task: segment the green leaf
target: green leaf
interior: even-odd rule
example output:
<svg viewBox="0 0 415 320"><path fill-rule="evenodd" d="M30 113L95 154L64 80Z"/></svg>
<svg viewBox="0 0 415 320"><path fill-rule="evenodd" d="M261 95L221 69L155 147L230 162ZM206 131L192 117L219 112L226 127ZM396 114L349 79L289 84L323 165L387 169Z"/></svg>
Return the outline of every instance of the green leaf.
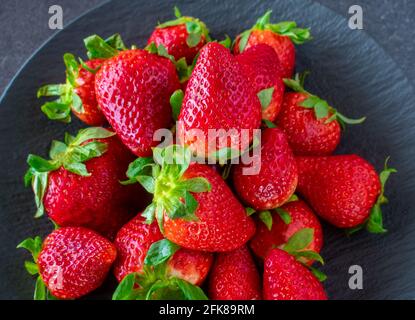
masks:
<svg viewBox="0 0 415 320"><path fill-rule="evenodd" d="M88 171L84 163L76 162L72 162L74 163L66 163L65 162L64 167L66 170L78 175L86 177L91 176L91 175Z"/></svg>
<svg viewBox="0 0 415 320"><path fill-rule="evenodd" d="M244 50L247 44L252 30L250 30L252 29L244 31L240 36L239 45L239 51L241 54Z"/></svg>
<svg viewBox="0 0 415 320"><path fill-rule="evenodd" d="M270 211L262 211L259 213L259 217L261 221L265 224L268 230L271 230L272 228L273 222L272 215Z"/></svg>
<svg viewBox="0 0 415 320"><path fill-rule="evenodd" d="M303 228L292 235L284 246L283 248L286 252L290 253L294 253L300 250L302 250L309 246L310 244L313 240L314 233L314 229L312 228Z"/></svg>
<svg viewBox="0 0 415 320"><path fill-rule="evenodd" d="M59 96L64 95L68 89L68 86L65 84L52 84L48 85L45 85L38 89L37 93L37 97L40 98L40 97Z"/></svg>
<svg viewBox="0 0 415 320"><path fill-rule="evenodd" d="M70 114L71 109L69 103L63 103L59 101L61 100L56 100L58 101L47 102L41 106L41 109L44 114L48 117L48 119L61 121L65 123L69 123L71 121Z"/></svg>
<svg viewBox="0 0 415 320"><path fill-rule="evenodd" d="M366 229L371 233L385 233L387 230L383 228L383 219L380 204L375 204L372 209L371 209L369 218L366 225Z"/></svg>
<svg viewBox="0 0 415 320"><path fill-rule="evenodd" d="M289 212L281 208L277 208L275 209L278 214L284 223L288 225L289 224L290 224L292 220Z"/></svg>
<svg viewBox="0 0 415 320"><path fill-rule="evenodd" d="M51 148L49 152L49 157L54 160L58 158L61 154L65 153L67 149L67 145L65 143L55 140L53 140L51 146Z"/></svg>
<svg viewBox="0 0 415 320"><path fill-rule="evenodd" d="M77 95L74 91L72 94L72 107L75 112L80 113L84 113L85 111L83 107L83 104L81 99L78 94Z"/></svg>
<svg viewBox="0 0 415 320"><path fill-rule="evenodd" d="M170 104L172 108L173 119L177 122L180 112L184 95L183 91L181 89L177 89L179 90L174 91L170 98Z"/></svg>
<svg viewBox="0 0 415 320"><path fill-rule="evenodd" d="M65 53L63 57L64 63L66 67L66 74L67 80L70 84L72 87L76 87L76 78L78 77L79 69L79 65L74 55L69 53Z"/></svg>
<svg viewBox="0 0 415 320"><path fill-rule="evenodd" d="M155 191L155 181L153 177L149 176L142 175L136 177L137 181L145 188L147 192L152 193L156 192Z"/></svg>
<svg viewBox="0 0 415 320"><path fill-rule="evenodd" d="M256 210L250 207L246 207L245 210L246 208L246 212L247 216L250 216L256 212Z"/></svg>
<svg viewBox="0 0 415 320"><path fill-rule="evenodd" d="M257 95L260 101L262 109L263 110L267 109L271 102L275 87L271 87L269 88L264 89L260 91L259 91Z"/></svg>
<svg viewBox="0 0 415 320"><path fill-rule="evenodd" d="M299 201L299 197L295 194L293 194L287 201L286 203L292 202Z"/></svg>
<svg viewBox="0 0 415 320"><path fill-rule="evenodd" d="M109 130L101 127L90 127L88 128L79 130L78 133L75 138L71 141L71 145L80 145L88 140L97 139L103 139L111 137L115 135L115 132Z"/></svg>
<svg viewBox="0 0 415 320"><path fill-rule="evenodd" d="M154 221L155 210L155 206L152 202L152 204L148 205L144 211L143 210L142 217L144 217L146 219L145 223L150 224Z"/></svg>
<svg viewBox="0 0 415 320"><path fill-rule="evenodd" d="M188 35L186 41L187 45L191 48L197 46L199 43L201 39L202 32L202 28L200 24L196 21L193 20L191 21L186 22L186 29L188 33Z"/></svg>
<svg viewBox="0 0 415 320"><path fill-rule="evenodd" d="M34 275L39 273L39 269L37 264L33 262L29 261L26 261L24 262L25 268L30 275Z"/></svg>
<svg viewBox="0 0 415 320"><path fill-rule="evenodd" d="M283 21L278 23L270 25L269 28L274 32L279 34L283 34L288 32L297 26L296 22L292 21Z"/></svg>
<svg viewBox="0 0 415 320"><path fill-rule="evenodd" d="M284 78L283 81L286 86L296 92L305 93L307 93L302 86L299 81L297 81L293 79Z"/></svg>
<svg viewBox="0 0 415 320"><path fill-rule="evenodd" d="M268 25L270 21L270 17L272 12L272 10L268 10L263 16L258 19L254 27L255 28L260 30L264 30L266 25Z"/></svg>
<svg viewBox="0 0 415 320"><path fill-rule="evenodd" d="M135 300L137 296L137 293L134 287L136 283L136 277L139 276L135 273L130 273L124 277L117 287L114 293L113 292L112 300Z"/></svg>
<svg viewBox="0 0 415 320"><path fill-rule="evenodd" d="M174 14L176 18L181 18L182 16L182 15L178 7L176 6L174 6Z"/></svg>
<svg viewBox="0 0 415 320"><path fill-rule="evenodd" d="M318 103L322 100L316 96L312 95L311 95L300 103L299 105L306 108L314 108L316 105Z"/></svg>
<svg viewBox="0 0 415 320"><path fill-rule="evenodd" d="M103 39L97 35L92 35L84 39L84 43L87 50L87 54L89 58L90 59L103 58L105 59L113 57L117 55L118 54L118 50L114 48L110 45Z"/></svg>
<svg viewBox="0 0 415 320"><path fill-rule="evenodd" d="M352 119L345 116L341 114L337 111L335 112L337 120L342 123L345 124L353 125L355 124L359 124L363 123L366 119L366 117L362 117L357 119Z"/></svg>
<svg viewBox="0 0 415 320"><path fill-rule="evenodd" d="M40 275L37 279L36 281L34 295L34 300L46 300L46 287Z"/></svg>
<svg viewBox="0 0 415 320"><path fill-rule="evenodd" d="M32 188L34 192L37 210L35 214L35 218L39 218L40 217L44 214L44 210L43 199L46 189L48 182L48 172L35 172L33 173L32 182Z"/></svg>
<svg viewBox="0 0 415 320"><path fill-rule="evenodd" d="M275 24L267 24L264 29L268 29L280 35L289 37L295 44L301 44L312 39L311 34L309 28L298 28L296 23L293 21L286 21Z"/></svg>
<svg viewBox="0 0 415 320"><path fill-rule="evenodd" d="M174 278L175 283L183 293L187 301L188 300L208 300L208 298L200 287L193 285L186 281L178 278Z"/></svg>
<svg viewBox="0 0 415 320"><path fill-rule="evenodd" d="M34 237L36 238L27 238L17 245L17 248L23 248L27 250L32 254L33 260L35 262L37 262L37 259L42 247L42 239L38 236Z"/></svg>
<svg viewBox="0 0 415 320"><path fill-rule="evenodd" d="M308 267L314 276L321 282L325 281L327 279L327 275L325 274L321 271L316 268L310 266Z"/></svg>
<svg viewBox="0 0 415 320"><path fill-rule="evenodd" d="M277 128L277 127L274 123L269 120L265 119L261 120L263 121L267 128Z"/></svg>
<svg viewBox="0 0 415 320"><path fill-rule="evenodd" d="M28 165L32 168L37 172L48 172L53 171L58 169L60 165L55 163L51 161L49 161L39 156L33 155L34 154L29 154L27 161Z"/></svg>
<svg viewBox="0 0 415 320"><path fill-rule="evenodd" d="M227 35L225 35L225 39L224 40L217 42L220 44L229 49L230 49L232 45L232 41L230 37Z"/></svg>
<svg viewBox="0 0 415 320"><path fill-rule="evenodd" d="M209 181L205 178L200 177L196 177L196 178L187 179L182 182L182 184L186 191L197 193L203 192L207 192L211 191L211 185Z"/></svg>
<svg viewBox="0 0 415 320"><path fill-rule="evenodd" d="M105 43L112 47L113 48L122 51L122 50L126 50L127 48L124 43L119 33L116 33L114 34L106 39L105 38Z"/></svg>
<svg viewBox="0 0 415 320"><path fill-rule="evenodd" d="M188 190L187 192L186 190L184 199L185 203L185 214L186 214L183 218L190 220L196 220L197 218L195 215L196 209L197 211L198 204L197 200L194 197Z"/></svg>
<svg viewBox="0 0 415 320"><path fill-rule="evenodd" d="M303 251L298 251L294 253L295 257L298 258L305 258L309 260L313 260L317 261L323 265L324 265L324 261L320 254L317 253L317 252L310 250L307 250Z"/></svg>
<svg viewBox="0 0 415 320"><path fill-rule="evenodd" d="M315 115L317 119L327 118L329 110L329 106L327 102L323 100L319 99L321 100L315 104L317 105L314 106Z"/></svg>
<svg viewBox="0 0 415 320"><path fill-rule="evenodd" d="M176 253L181 247L167 239L163 239L153 243L150 247L144 260L144 264L151 266L155 266L160 264L166 261Z"/></svg>

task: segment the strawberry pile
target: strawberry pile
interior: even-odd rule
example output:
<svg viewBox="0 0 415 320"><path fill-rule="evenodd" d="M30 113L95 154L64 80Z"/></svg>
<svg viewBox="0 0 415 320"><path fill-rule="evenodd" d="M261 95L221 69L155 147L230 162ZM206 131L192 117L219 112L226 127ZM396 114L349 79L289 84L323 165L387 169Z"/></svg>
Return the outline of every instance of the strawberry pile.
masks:
<svg viewBox="0 0 415 320"><path fill-rule="evenodd" d="M113 299L220 299L319 300L327 298L322 282L327 277L314 266L325 263L319 253L323 245L323 231L320 218L350 234L364 228L373 233L384 233L381 205L386 203L385 184L390 174L396 171L386 165L379 176L372 165L358 155L332 155L340 141L342 130L347 124L359 124L365 120L347 118L325 100L306 90L304 84L306 73L294 75L295 61L295 46L311 39L310 30L299 28L293 21L270 23L270 10L251 28L238 35L233 43L228 36L224 41L213 41L205 24L197 18L184 16L175 8L176 19L157 25L144 48L126 47L118 33L106 39L93 35L84 40L88 58L85 62L68 53L64 55L67 82L40 87L38 97L56 96L57 100L45 102L41 108L48 118L68 123L73 115L89 126L75 135L65 134L63 141L53 140L48 159L30 154L27 160L29 168L24 178L26 185L33 188L37 210L35 217L48 216L56 228L42 241L41 237L28 238L17 246L31 251L33 261L25 261L27 272L37 276L34 299L78 299L99 288L112 272L119 284L113 294ZM211 129L233 132L220 142L208 140ZM175 139L165 139L161 145L160 129L177 134ZM235 161L252 152L252 162ZM256 174L247 174L254 162L258 167Z"/></svg>

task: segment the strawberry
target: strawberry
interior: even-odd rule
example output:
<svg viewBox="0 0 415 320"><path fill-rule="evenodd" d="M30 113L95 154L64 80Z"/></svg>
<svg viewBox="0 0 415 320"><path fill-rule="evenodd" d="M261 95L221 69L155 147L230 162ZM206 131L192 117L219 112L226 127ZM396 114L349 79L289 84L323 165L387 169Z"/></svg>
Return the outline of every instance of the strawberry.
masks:
<svg viewBox="0 0 415 320"><path fill-rule="evenodd" d="M264 260L269 250L276 247L283 247L295 233L305 228L313 229L313 234L312 241L307 245L305 249L319 253L322 247L323 241L323 234L321 225L317 218L309 207L302 200L296 200L286 203L281 207L276 209L271 218L271 229L264 222L257 220L257 225L256 232L250 243L250 247L257 256ZM312 260L304 260L310 264L314 261Z"/></svg>
<svg viewBox="0 0 415 320"><path fill-rule="evenodd" d="M182 142L189 146L199 155L214 157L218 150L232 147L240 151L245 149L253 138L254 129L260 128L261 118L261 108L259 100L246 77L242 66L221 43L210 42L200 52L198 59L188 83L179 117L180 125L178 129ZM208 132L214 130L226 131L229 135L225 137L227 141L223 141L223 137L218 131L219 141L208 139ZM242 129L246 129L249 141L241 141L243 137ZM194 135L197 129L198 134Z"/></svg>
<svg viewBox="0 0 415 320"><path fill-rule="evenodd" d="M271 46L277 54L281 63L282 71L282 76L285 78L290 78L293 74L295 63L295 49L294 44L301 44L311 39L310 33L309 29L304 29L298 28L296 23L292 21L281 22L276 24L270 24L270 16L272 11L268 10L262 17L258 19L256 23L252 28L241 33L235 40L234 49L235 54L241 53L250 47L262 43Z"/></svg>
<svg viewBox="0 0 415 320"><path fill-rule="evenodd" d="M138 215L120 229L115 239L114 245L116 246L118 254L114 267L114 273L119 283L127 274L134 273L143 273L143 269L147 253L153 244L159 242L159 244L150 251L150 255L155 253L159 255L161 251L169 249L168 245L173 246L174 251L167 262L167 267L166 274L170 277L177 277L195 285L200 285L206 277L212 263L213 258L211 254L187 249L178 249L178 246L170 243L166 246L165 241L158 242L164 238L159 230L158 223L146 224L142 216Z"/></svg>
<svg viewBox="0 0 415 320"><path fill-rule="evenodd" d="M174 64L168 59L144 50L134 49L120 52L117 56L107 60L96 74L95 88L98 102L106 118L121 140L132 152L139 156L147 156L151 154L151 148L156 145L158 141L153 141L153 135L156 130L169 127L171 123L171 109L169 103L170 97L175 90L179 89L180 85Z"/></svg>
<svg viewBox="0 0 415 320"><path fill-rule="evenodd" d="M262 131L260 152L253 156L259 158L257 162L253 158L253 164L244 164L242 163L235 165L232 174L234 186L241 199L247 204L257 210L267 210L277 208L286 202L293 194L297 185L297 169L294 157L283 132L277 128L268 128ZM258 167L260 166L258 173L249 175L245 173L245 170L256 163L259 162Z"/></svg>
<svg viewBox="0 0 415 320"><path fill-rule="evenodd" d="M267 300L327 300L326 294L322 285L305 266L295 260L293 256L281 249L275 248L270 251L265 259L264 266L263 289L263 297Z"/></svg>
<svg viewBox="0 0 415 320"><path fill-rule="evenodd" d="M262 110L262 118L273 122L280 110L285 88L282 79L281 67L278 56L272 48L265 44L259 44L249 48L242 53L236 56L237 61L243 66L250 82L254 89L260 99Z"/></svg>
<svg viewBox="0 0 415 320"><path fill-rule="evenodd" d="M185 248L204 251L228 251L238 248L248 241L255 231L254 224L251 218L247 216L245 210L235 197L220 175L211 166L191 162L191 152L189 148L184 148L177 145L172 145L162 149L158 148L154 149L154 163L152 158L140 158L131 164L127 172L130 182L138 181L150 192L154 194L153 203L144 211L143 215L149 224L156 218L165 237L171 241Z"/></svg>
<svg viewBox="0 0 415 320"><path fill-rule="evenodd" d="M60 226L83 226L94 230L108 237L112 238L120 227L130 218L131 213L140 208L142 200L136 197L140 193L145 197L145 193L134 186L122 186L119 182L125 175L125 170L133 157L114 135L114 133L99 127L93 127L86 129L80 130L76 137L66 134L65 142L53 141L50 153L51 161L34 155L29 155L28 159L29 169L25 177L26 185L32 184L35 195L37 209L36 217L41 217L45 210L51 219Z"/></svg>
<svg viewBox="0 0 415 320"><path fill-rule="evenodd" d="M386 232L382 225L382 215L380 205L388 201L384 195L384 186L390 174L397 171L387 167L387 161L379 179L374 167L358 155L337 155L322 157L296 157L299 173L298 192L303 195L308 202L320 216L335 226L342 228L360 228L365 225L368 231L375 233Z"/></svg>
<svg viewBox="0 0 415 320"><path fill-rule="evenodd" d="M191 64L196 55L203 46L210 40L209 31L204 23L198 19L191 17L183 16L177 7L174 8L176 19L174 20L168 21L158 25L153 32L147 42L148 45L153 43L157 46L162 45L167 49L168 54L172 55L177 62L180 58L184 58L188 64Z"/></svg>
<svg viewBox="0 0 415 320"><path fill-rule="evenodd" d="M70 112L72 111L80 120L89 125L94 126L100 126L105 124L106 120L96 100L95 91L95 74L108 56L95 54L90 56L90 60L85 62L79 59L79 63L71 53L64 54L64 61L66 68L66 84L58 84L46 85L40 88L37 93L38 98L45 96L59 96L58 100L44 103L41 108L43 112L47 115L49 119L70 122L71 120ZM86 39L87 47L89 46L92 38L96 41L100 41L101 47L114 54L120 49L125 48L120 36L116 34L105 40L102 39L97 36L92 36Z"/></svg>
<svg viewBox="0 0 415 320"><path fill-rule="evenodd" d="M306 91L303 86L305 74L301 76L297 74L295 79L285 79L284 81L288 87L292 88L295 92L285 93L281 111L276 121L277 125L285 132L291 147L296 155L329 155L335 150L340 141L341 129L346 124L355 124L362 123L365 119L365 117L358 119L349 119L332 107L324 100Z"/></svg>
<svg viewBox="0 0 415 320"><path fill-rule="evenodd" d="M34 260L34 262L25 261L25 267L31 275L39 274L36 284L34 300L45 300L46 298L71 299L79 298L93 291L102 285L116 257L116 249L112 243L98 234L92 231L82 227L66 227L57 229L47 236L43 243L40 237L28 238L18 245L18 248L25 248L31 252Z"/></svg>
<svg viewBox="0 0 415 320"><path fill-rule="evenodd" d="M245 246L230 252L219 253L212 269L209 281L209 297L213 300L257 300L261 298L260 279L257 269L250 253L247 247Z"/></svg>

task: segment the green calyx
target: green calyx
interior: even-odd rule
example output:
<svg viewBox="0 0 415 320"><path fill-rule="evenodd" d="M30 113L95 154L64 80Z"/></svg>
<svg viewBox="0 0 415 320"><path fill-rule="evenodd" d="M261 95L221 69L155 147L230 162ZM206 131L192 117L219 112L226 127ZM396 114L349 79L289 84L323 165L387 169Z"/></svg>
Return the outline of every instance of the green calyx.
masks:
<svg viewBox="0 0 415 320"><path fill-rule="evenodd" d="M176 145L171 145L164 148L153 148L153 158L139 158L130 164L127 173L128 180L122 183L127 184L138 182L150 193L154 194L153 201L144 211L142 215L146 218L146 223L151 223L156 219L163 233L163 221L165 213L171 219L181 218L188 220L197 220L195 213L198 205L193 193L207 192L211 190L211 186L207 179L200 177L185 179L183 176L190 164L192 156L191 152L189 148Z"/></svg>
<svg viewBox="0 0 415 320"><path fill-rule="evenodd" d="M42 248L42 240L38 235L34 238L28 238L23 241L17 245L17 248L23 248L29 251L32 255L33 261L25 261L24 266L28 273L33 276L37 275L37 277L35 285L34 296L33 295L34 300L56 300L56 298L51 295L49 291L46 287L39 273L39 268L37 262L39 254Z"/></svg>
<svg viewBox="0 0 415 320"><path fill-rule="evenodd" d="M299 262L309 269L316 277L319 281L323 281L327 279L327 277L324 273L317 269L308 265L306 261L313 260L317 261L324 266L324 261L322 257L316 252L306 248L312 243L314 235L314 228L303 228L294 233L283 246L282 249L288 253L294 256L298 262Z"/></svg>
<svg viewBox="0 0 415 320"><path fill-rule="evenodd" d="M387 181L392 173L396 173L398 171L394 168L389 168L388 164L390 157L387 157L385 161L383 169L379 175L379 177L381 184L381 191L378 197L376 202L372 208L370 212L369 218L362 224L354 228L349 229L345 232L350 235L364 228L370 233L381 234L388 231L383 227L383 217L381 207L382 204L388 203L388 200L385 195L385 186Z"/></svg>
<svg viewBox="0 0 415 320"><path fill-rule="evenodd" d="M174 277L169 276L167 272L167 261L181 248L167 239L163 239L152 244L148 251L144 262L143 273L132 273L126 276L120 283L113 295L113 300L163 300L167 299L184 300L208 300L202 289L184 280Z"/></svg>
<svg viewBox="0 0 415 320"><path fill-rule="evenodd" d="M301 44L312 39L309 28L298 28L296 22L292 21L285 21L274 24L270 23L270 19L272 10L268 10L264 15L259 18L254 26L250 29L245 31L240 35L239 50L241 53L245 48L247 43L250 35L253 30L269 30L273 32L282 36L286 36L290 38L295 44Z"/></svg>
<svg viewBox="0 0 415 320"><path fill-rule="evenodd" d="M83 176L90 176L84 163L90 159L101 156L107 149L107 144L102 142L92 141L95 139L103 139L115 135L115 133L100 127L91 127L86 129L80 130L76 136L72 136L68 134L65 135L64 142L53 140L49 154L50 161L35 155L29 154L27 161L29 168L24 177L24 182L27 187L31 184L35 195L35 199L37 210L35 217L39 217L44 214L43 197L46 192L48 181L48 176L49 172L54 171L62 167L71 172Z"/></svg>
<svg viewBox="0 0 415 320"><path fill-rule="evenodd" d="M187 45L191 48L197 46L200 42L203 35L207 42L211 40L209 34L209 30L203 22L198 19L191 17L186 16L182 16L180 10L176 7L174 7L174 11L176 18L175 20L168 21L158 25L157 28L165 28L184 24L186 26L186 30L188 34L186 41Z"/></svg>
<svg viewBox="0 0 415 320"><path fill-rule="evenodd" d="M40 88L37 93L37 98L43 97L58 96L58 100L47 102L40 107L42 111L50 120L58 120L67 123L71 121L70 113L71 109L79 113L83 113L84 111L81 99L76 93L74 89L76 88L76 80L78 76L80 65L73 55L67 52L63 57L66 68L66 84L54 84L46 85Z"/></svg>
<svg viewBox="0 0 415 320"><path fill-rule="evenodd" d="M336 109L329 105L327 101L322 99L317 96L312 94L304 89L304 81L306 76L308 72L301 74L296 74L294 79L284 79L285 85L294 91L306 94L308 97L298 105L308 109L313 109L316 119L322 119L327 118L323 123L328 124L333 121L337 120L344 130L346 125L347 124L351 125L363 123L367 117L363 117L358 119L351 119L347 117L342 114Z"/></svg>
<svg viewBox="0 0 415 320"><path fill-rule="evenodd" d="M115 34L106 39L105 40L98 35L94 34L84 39L84 44L87 50L87 54L89 59L95 59L99 58L106 59L111 58L117 55L119 51L126 50L127 48L124 43L120 35L119 34Z"/></svg>

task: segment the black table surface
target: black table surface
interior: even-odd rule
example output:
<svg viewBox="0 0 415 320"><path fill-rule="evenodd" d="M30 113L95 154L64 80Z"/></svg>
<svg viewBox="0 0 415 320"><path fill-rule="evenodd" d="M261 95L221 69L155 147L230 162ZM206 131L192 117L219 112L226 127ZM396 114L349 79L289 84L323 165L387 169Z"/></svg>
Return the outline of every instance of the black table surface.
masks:
<svg viewBox="0 0 415 320"><path fill-rule="evenodd" d="M48 10L51 5L58 4L63 8L63 14L64 26L70 23L79 16L97 6L108 1L106 0L61 0L57 1L51 0L0 0L0 96L13 77L22 65L36 49L40 47L49 37L53 36L56 30L50 30L48 26L49 15ZM351 5L358 4L363 8L363 29L380 44L384 49L401 67L406 77L415 85L415 64L413 60L415 53L415 29L413 25L415 21L415 1L411 0L318 0L318 2L328 7L343 16L348 16L348 10ZM179 7L182 0L178 0L177 3ZM193 1L183 0L187 3Z"/></svg>

